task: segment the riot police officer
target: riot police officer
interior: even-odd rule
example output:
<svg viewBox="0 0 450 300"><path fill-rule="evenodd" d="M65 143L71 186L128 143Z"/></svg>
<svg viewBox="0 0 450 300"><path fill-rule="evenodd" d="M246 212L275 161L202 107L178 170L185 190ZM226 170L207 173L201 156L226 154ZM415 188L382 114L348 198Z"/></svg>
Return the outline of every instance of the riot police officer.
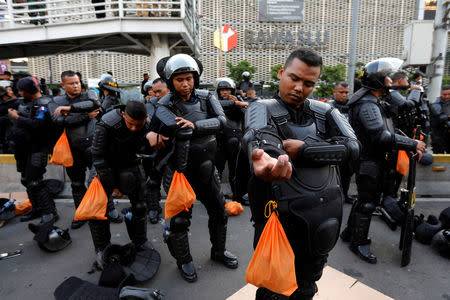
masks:
<svg viewBox="0 0 450 300"><path fill-rule="evenodd" d="M241 96L244 98L247 97L247 93L246 95L248 89L253 87L254 86L252 81L250 79L251 77L250 72L246 71L242 73L242 78L243 78L240 83L238 88Z"/></svg>
<svg viewBox="0 0 450 300"><path fill-rule="evenodd" d="M445 153L450 154L450 85L446 85L442 87L440 96L436 100L431 106L432 118L432 145L434 153Z"/></svg>
<svg viewBox="0 0 450 300"><path fill-rule="evenodd" d="M211 259L221 262L227 267L233 269L238 267L238 261L236 257L225 249L227 226L227 214L224 207L224 199L217 176L214 176L215 169L214 162L216 150L216 134L226 125L226 118L218 100L207 91L198 89L202 67L200 62L185 54L177 54L168 59L160 75L164 77L171 91L158 102L158 106L155 116L152 121L152 130L150 140L151 146L173 153L169 162L176 170L183 172L193 189L197 197L205 206L209 216L208 225L211 244ZM171 218L169 232L165 238L170 252L176 260L182 276L187 282L193 282L197 280L197 275L189 248L188 233L192 211L192 207L187 211L183 211Z"/></svg>
<svg viewBox="0 0 450 300"><path fill-rule="evenodd" d="M373 61L364 66L361 82L363 87L354 94L349 102L349 119L362 146L359 165L356 171L356 180L358 195L358 200L354 203L345 229L341 234L342 240L350 242L350 249L362 259L370 263L376 263L378 258L370 252L370 240L368 236L372 214L380 200L385 173L388 169L386 156L394 149L417 151L420 157L425 150L425 144L421 141L416 141L405 136L396 134L391 119L387 116L386 111L379 99L388 92L391 81L389 75L402 63L392 59L387 58Z"/></svg>
<svg viewBox="0 0 450 300"><path fill-rule="evenodd" d="M93 165L95 169L107 196L110 197L113 192L127 195L131 203L131 220L125 218L128 233L131 240L138 250L142 248L153 248L147 240L146 213L146 206L143 195L143 180L138 165L136 154L147 142L145 137L149 131L149 125L147 112L143 103L139 101L128 100L124 111L120 108L114 109L104 115L96 126L92 146ZM109 220L90 220L89 225L98 259L101 263L102 252L110 243L111 235L110 231Z"/></svg>
<svg viewBox="0 0 450 300"><path fill-rule="evenodd" d="M107 74L103 74L99 83L98 83L100 91L100 96L102 103L101 105L103 113L105 113L113 109L117 106L121 104L120 101L120 90L117 83L111 75Z"/></svg>
<svg viewBox="0 0 450 300"><path fill-rule="evenodd" d="M154 158L143 158L143 166L145 173L148 178L146 182L146 190L144 196L147 206L149 219L152 224L156 224L162 211L159 202L161 198L160 188L163 174L162 173L163 170L158 169L157 165L161 157L159 157L156 152ZM156 78L151 84L151 88L154 92L155 96L151 97L149 101L146 101L145 105L150 120L153 118L157 103L160 99L170 92L165 81L160 78Z"/></svg>
<svg viewBox="0 0 450 300"><path fill-rule="evenodd" d="M224 170L226 161L228 161L229 182L233 196L233 200L248 205L248 200L244 201L242 197L237 195L236 190L236 165L242 137L242 128L245 110L249 103L238 100L235 94L235 84L233 80L229 78L219 78L216 82L216 91L221 105L227 118L227 122L221 133L217 135L218 149L216 156L216 166L218 170L220 179Z"/></svg>
<svg viewBox="0 0 450 300"><path fill-rule="evenodd" d="M143 95L144 99L144 102L148 102L151 98L155 96L155 95L152 88L153 84L154 83L150 80L146 82L143 87L142 90L145 94Z"/></svg>
<svg viewBox="0 0 450 300"><path fill-rule="evenodd" d="M86 170L91 168L92 164L91 147L94 130L96 122L96 118L100 110L100 103L98 99L90 98L88 93L81 91L81 86L79 78L73 71L64 71L61 75L61 87L67 91L65 95L56 97L49 104L49 109L53 122L60 128L65 128L73 158L73 166L65 168L71 181L71 186L74 203L77 209L87 189L85 184L86 174ZM80 228L86 222L73 220L71 226L72 229Z"/></svg>
<svg viewBox="0 0 450 300"><path fill-rule="evenodd" d="M18 99L15 104L15 108L9 108L8 113L10 117L14 120L13 134L11 135L14 143L14 154L17 165L17 169L21 174L21 182L26 187L28 196L32 204L33 208L30 214L24 216L20 221L27 221L42 215L41 223L54 223L56 220L56 209L53 197L43 180L43 176L46 171L46 167L51 139L51 118L48 111L48 104L51 99L46 96L42 96L40 92L39 85L35 77L26 77L19 80L17 86L20 94L23 98Z"/></svg>
<svg viewBox="0 0 450 300"><path fill-rule="evenodd" d="M248 191L255 229L254 248L256 246L267 220L264 213L266 204L270 200L276 200L281 223L295 255L295 272L299 288L288 299L311 299L317 291L316 281L320 279L329 253L337 242L342 215L342 195L335 165L359 158L359 144L352 129L343 115L337 110L322 102L307 99L308 95L312 92L320 76L323 59L310 49L301 48L292 52L277 75L280 80L279 90L274 99L258 100L249 106L246 113L245 133L242 148L248 156L251 172ZM264 288L258 288L255 299L284 299L279 295Z"/></svg>
<svg viewBox="0 0 450 300"><path fill-rule="evenodd" d="M328 102L331 106L339 110L346 118L348 121L348 106L347 104L349 96L349 87L347 83L343 81L337 82L334 87L333 92L334 99ZM350 184L351 178L354 172L353 169L353 162L348 163L340 165L339 168L339 174L341 182L342 189L344 196L344 202L351 204L356 200L349 196L348 195L348 191Z"/></svg>

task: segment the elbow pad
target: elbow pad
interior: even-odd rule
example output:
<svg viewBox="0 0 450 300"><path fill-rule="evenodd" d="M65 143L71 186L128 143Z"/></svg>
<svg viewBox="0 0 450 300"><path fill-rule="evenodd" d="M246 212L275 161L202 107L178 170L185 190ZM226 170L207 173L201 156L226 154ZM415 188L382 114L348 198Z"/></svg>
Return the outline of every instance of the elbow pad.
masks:
<svg viewBox="0 0 450 300"><path fill-rule="evenodd" d="M218 118L210 118L212 119L207 119L196 121L195 124L196 130L198 134L206 134L215 133L222 128L221 123Z"/></svg>
<svg viewBox="0 0 450 300"><path fill-rule="evenodd" d="M386 146L389 147L392 145L394 138L394 137L389 131L385 130L383 130L380 135L379 140L380 144L386 147Z"/></svg>
<svg viewBox="0 0 450 300"><path fill-rule="evenodd" d="M176 135L176 139L179 140L184 140L182 141L188 140L192 137L193 131L193 129L189 127L185 127L177 130Z"/></svg>
<svg viewBox="0 0 450 300"><path fill-rule="evenodd" d="M311 145L305 144L300 151L298 158L296 161L300 163L305 162L309 164L311 163L324 164L338 164L344 162L347 158L349 153L346 146L341 144L331 144L325 143L323 144L313 144Z"/></svg>
<svg viewBox="0 0 450 300"><path fill-rule="evenodd" d="M394 137L394 148L402 150L406 150L415 151L416 149L417 143L418 142L410 138L397 134L395 134Z"/></svg>
<svg viewBox="0 0 450 300"><path fill-rule="evenodd" d="M243 147L248 146L244 149L248 154L251 158L251 154L254 149L258 148L263 150L271 156L276 157L280 155L285 154L283 147L283 142L279 136L267 130L261 130L249 129L246 133L243 138Z"/></svg>
<svg viewBox="0 0 450 300"><path fill-rule="evenodd" d="M82 101L72 104L71 105L71 111L74 112L89 112L94 110L98 108L94 103L93 101Z"/></svg>
<svg viewBox="0 0 450 300"><path fill-rule="evenodd" d="M355 139L356 140L351 139L353 140L348 140L346 144L348 153L348 159L353 161L357 161L359 159L360 151L360 143Z"/></svg>

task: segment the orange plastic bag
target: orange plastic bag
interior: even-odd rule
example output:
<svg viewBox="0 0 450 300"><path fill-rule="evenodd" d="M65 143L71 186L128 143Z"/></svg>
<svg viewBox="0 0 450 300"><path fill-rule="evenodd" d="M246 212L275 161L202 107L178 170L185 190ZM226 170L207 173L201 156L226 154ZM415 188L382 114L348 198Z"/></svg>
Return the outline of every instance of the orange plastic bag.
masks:
<svg viewBox="0 0 450 300"><path fill-rule="evenodd" d="M274 292L289 296L298 288L296 280L295 269L295 256L282 226L276 214L272 213L262 233L255 251L246 271L245 281L259 287L264 287Z"/></svg>
<svg viewBox="0 0 450 300"><path fill-rule="evenodd" d="M26 213L32 209L32 204L29 199L26 199L26 200L20 203L15 205L15 207L14 212L16 216L25 214Z"/></svg>
<svg viewBox="0 0 450 300"><path fill-rule="evenodd" d="M99 179L96 176L91 183L84 196L79 206L76 211L75 215L74 220L105 220L108 218L105 217L107 208L108 198L104 189Z"/></svg>
<svg viewBox="0 0 450 300"><path fill-rule="evenodd" d="M396 168L397 172L402 175L405 176L408 174L409 170L409 163L410 163L408 155L405 150L399 150L398 153L397 163Z"/></svg>
<svg viewBox="0 0 450 300"><path fill-rule="evenodd" d="M73 166L73 158L66 133L65 129L64 131L56 143L53 149L53 153L51 158L50 161L51 164L61 165L65 167L69 167Z"/></svg>
<svg viewBox="0 0 450 300"><path fill-rule="evenodd" d="M244 211L244 209L241 204L241 203L234 201L230 201L225 204L225 208L230 216L234 215L238 215Z"/></svg>
<svg viewBox="0 0 450 300"><path fill-rule="evenodd" d="M165 219L168 219L184 210L188 211L196 199L196 195L183 173L176 172L175 170L172 180L166 200L165 209Z"/></svg>

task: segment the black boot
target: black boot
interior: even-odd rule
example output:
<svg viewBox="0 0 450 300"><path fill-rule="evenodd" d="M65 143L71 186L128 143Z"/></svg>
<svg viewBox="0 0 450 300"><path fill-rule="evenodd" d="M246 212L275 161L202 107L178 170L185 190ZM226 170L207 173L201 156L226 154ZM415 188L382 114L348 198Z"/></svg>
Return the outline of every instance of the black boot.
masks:
<svg viewBox="0 0 450 300"><path fill-rule="evenodd" d="M20 222L27 222L41 217L42 216L42 212L38 209L32 208L32 210L26 213L20 217Z"/></svg>
<svg viewBox="0 0 450 300"><path fill-rule="evenodd" d="M308 281L304 280L306 281L301 281L301 288L296 290L289 298L289 299L296 300L312 300L314 296L318 291L317 284L313 281Z"/></svg>
<svg viewBox="0 0 450 300"><path fill-rule="evenodd" d="M169 232L168 234L164 236L165 242L167 243L169 250L171 254L177 261L177 265L180 270L182 276L185 280L189 282L193 282L197 281L197 275L190 252L189 245L188 235L187 231L185 232L173 233Z"/></svg>
<svg viewBox="0 0 450 300"><path fill-rule="evenodd" d="M134 244L138 252L142 248L148 248L153 249L153 247L147 239L147 235L146 216L144 215L143 217L137 218L133 214L130 220L127 216L125 219L126 228L130 239Z"/></svg>
<svg viewBox="0 0 450 300"><path fill-rule="evenodd" d="M256 292L256 295L255 300L288 300L289 298L289 297L279 294L278 294L267 289L262 287L259 287Z"/></svg>
<svg viewBox="0 0 450 300"><path fill-rule="evenodd" d="M212 245L211 252L211 259L223 263L227 268L234 269L238 268L238 261L236 256L229 252L225 248L227 227L226 220L225 218L225 224L215 224L213 226L210 222L210 237Z"/></svg>
<svg viewBox="0 0 450 300"><path fill-rule="evenodd" d="M370 248L370 239L368 239L368 235L372 213L372 212L366 214L359 212L355 212L353 222L354 220L354 224L350 244L351 251L358 255L361 259L374 265L377 261L376 256L371 253Z"/></svg>

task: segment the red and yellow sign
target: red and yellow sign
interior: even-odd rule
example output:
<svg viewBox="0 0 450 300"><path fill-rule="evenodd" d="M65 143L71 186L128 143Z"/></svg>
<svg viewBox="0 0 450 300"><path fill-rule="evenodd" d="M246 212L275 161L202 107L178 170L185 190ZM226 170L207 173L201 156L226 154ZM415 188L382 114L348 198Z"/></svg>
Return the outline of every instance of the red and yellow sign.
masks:
<svg viewBox="0 0 450 300"><path fill-rule="evenodd" d="M214 46L220 49L225 52L226 52L232 49L237 46L237 32L228 25L226 25L221 28L221 33L218 28L214 33Z"/></svg>

